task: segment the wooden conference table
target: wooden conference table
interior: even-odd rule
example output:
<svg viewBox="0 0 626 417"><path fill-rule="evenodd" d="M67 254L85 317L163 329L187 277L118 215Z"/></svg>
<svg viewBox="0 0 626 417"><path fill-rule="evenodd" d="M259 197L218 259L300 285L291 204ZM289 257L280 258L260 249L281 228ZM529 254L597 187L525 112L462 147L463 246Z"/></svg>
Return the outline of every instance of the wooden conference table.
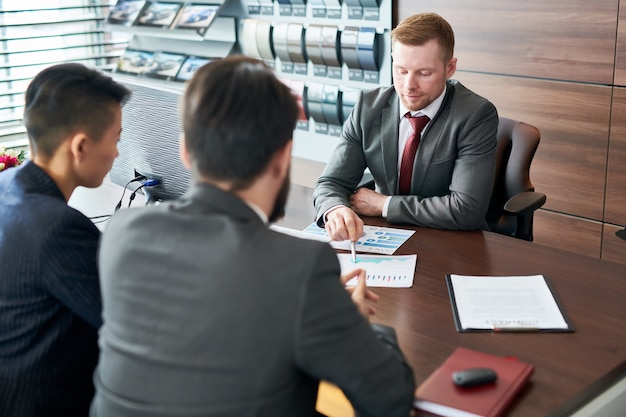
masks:
<svg viewBox="0 0 626 417"><path fill-rule="evenodd" d="M626 358L626 266L579 255L489 232L480 231L468 232L448 231L387 224L382 219L366 218L366 224L414 229L416 233L394 254L419 254L413 287L408 289L379 288L375 290L380 296L373 322L389 325L396 329L401 347L414 371L417 385L423 381L459 346L503 356L514 356L535 366L535 371L529 383L506 413L507 417L524 417L545 416L575 396ZM574 333L458 333L455 329L445 278L448 273L468 275L528 275L543 274L548 278L575 328ZM292 188L285 218L278 224L301 230L312 222L311 189L297 185ZM416 411L416 416L430 415Z"/></svg>

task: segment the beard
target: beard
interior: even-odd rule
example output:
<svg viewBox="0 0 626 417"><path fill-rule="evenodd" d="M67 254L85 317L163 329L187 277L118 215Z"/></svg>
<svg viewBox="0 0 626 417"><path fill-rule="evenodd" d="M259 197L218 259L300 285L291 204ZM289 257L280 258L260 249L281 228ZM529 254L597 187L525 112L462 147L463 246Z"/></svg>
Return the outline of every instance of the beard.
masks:
<svg viewBox="0 0 626 417"><path fill-rule="evenodd" d="M269 217L269 222L273 223L281 219L285 214L285 209L288 198L290 186L290 172L285 177L275 201L273 209Z"/></svg>

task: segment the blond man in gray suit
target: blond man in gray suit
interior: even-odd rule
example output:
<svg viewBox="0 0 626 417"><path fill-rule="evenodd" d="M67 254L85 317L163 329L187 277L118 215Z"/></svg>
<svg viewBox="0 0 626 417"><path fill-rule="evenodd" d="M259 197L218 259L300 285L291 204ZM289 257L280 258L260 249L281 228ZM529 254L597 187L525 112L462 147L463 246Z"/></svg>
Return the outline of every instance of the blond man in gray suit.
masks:
<svg viewBox="0 0 626 417"><path fill-rule="evenodd" d="M447 21L435 13L422 13L406 18L392 32L393 86L377 88L362 93L343 129L338 145L316 185L314 196L318 225L324 226L334 240L356 240L362 233L363 223L359 216L382 216L392 223L403 223L443 229L468 230L486 228L485 217L494 183L496 138L498 119L497 111L491 103L452 79L456 69L457 60L454 56L454 33ZM407 157L404 151L414 132L421 138L414 154L407 158L404 180L402 174L402 160ZM357 187L367 167L375 181L375 190ZM407 112L413 117L427 116L419 127L413 127Z"/></svg>

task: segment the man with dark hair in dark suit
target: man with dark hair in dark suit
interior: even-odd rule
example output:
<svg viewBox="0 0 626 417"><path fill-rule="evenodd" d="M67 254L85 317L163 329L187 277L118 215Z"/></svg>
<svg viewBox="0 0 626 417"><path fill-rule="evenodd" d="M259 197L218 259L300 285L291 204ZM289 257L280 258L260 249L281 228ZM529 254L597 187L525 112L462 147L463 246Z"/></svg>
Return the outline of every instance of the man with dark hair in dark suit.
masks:
<svg viewBox="0 0 626 417"><path fill-rule="evenodd" d="M189 83L183 98L183 159L193 172L194 185L179 201L116 213L103 235L99 255L103 303L103 326L100 332L100 361L94 377L97 386L91 415L99 417L209 417L314 416L319 379L329 380L341 387L361 416L407 417L411 408L414 390L413 373L392 337L375 333L367 322L371 306L363 272L351 298L342 285L338 259L330 245L274 232L267 224L283 216L288 190L293 132L299 112L295 97L263 62L238 55L214 61L199 69Z"/></svg>
<svg viewBox="0 0 626 417"><path fill-rule="evenodd" d="M93 393L92 374L97 361L97 330L101 324L101 304L96 262L99 231L88 218L66 204L76 186L98 187L117 156L117 145L121 129L121 106L131 92L98 71L79 64L60 64L43 70L30 82L25 98L24 123L28 132L31 160L16 168L7 169L0 174L0 415L4 417L57 416L87 416Z"/></svg>

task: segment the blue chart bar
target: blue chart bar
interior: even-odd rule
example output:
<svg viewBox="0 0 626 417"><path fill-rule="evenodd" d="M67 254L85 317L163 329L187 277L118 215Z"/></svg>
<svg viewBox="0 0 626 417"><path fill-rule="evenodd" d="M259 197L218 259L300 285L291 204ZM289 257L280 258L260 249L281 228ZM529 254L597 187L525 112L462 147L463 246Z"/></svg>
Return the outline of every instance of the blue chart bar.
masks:
<svg viewBox="0 0 626 417"><path fill-rule="evenodd" d="M382 244L385 242L377 242L379 241L371 242L367 241L365 242L359 241L358 240L357 245L362 245L370 247L390 248L396 249L400 246L398 245L388 245Z"/></svg>
<svg viewBox="0 0 626 417"><path fill-rule="evenodd" d="M376 235L381 235L394 237L399 238L406 239L407 235L406 233L402 233L384 232L376 232Z"/></svg>

